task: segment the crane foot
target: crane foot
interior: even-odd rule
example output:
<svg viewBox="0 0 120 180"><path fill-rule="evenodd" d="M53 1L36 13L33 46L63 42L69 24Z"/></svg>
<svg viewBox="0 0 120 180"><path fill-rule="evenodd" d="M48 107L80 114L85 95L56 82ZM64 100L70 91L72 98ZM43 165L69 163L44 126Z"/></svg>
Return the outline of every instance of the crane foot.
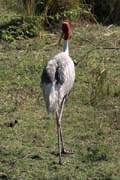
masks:
<svg viewBox="0 0 120 180"><path fill-rule="evenodd" d="M75 151L63 149L61 153L64 154L74 154L75 152Z"/></svg>
<svg viewBox="0 0 120 180"><path fill-rule="evenodd" d="M66 163L62 161L59 161L60 166L61 165L64 165Z"/></svg>

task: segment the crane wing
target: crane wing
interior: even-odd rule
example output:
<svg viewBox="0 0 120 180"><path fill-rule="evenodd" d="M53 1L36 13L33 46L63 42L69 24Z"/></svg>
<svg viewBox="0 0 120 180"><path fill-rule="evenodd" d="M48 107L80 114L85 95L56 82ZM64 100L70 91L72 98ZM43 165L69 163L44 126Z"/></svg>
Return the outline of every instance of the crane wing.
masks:
<svg viewBox="0 0 120 180"><path fill-rule="evenodd" d="M50 83L56 82L54 83L56 84L61 84L61 85L68 81L71 81L69 80L74 79L74 65L72 61L71 62L71 58L64 53L59 53L59 54L49 61L45 67L44 67L41 78L41 82L42 84L47 83L45 84Z"/></svg>
<svg viewBox="0 0 120 180"><path fill-rule="evenodd" d="M58 108L62 101L65 96L69 94L73 85L75 77L75 72L74 65L70 57L64 53L60 53L56 56L51 60L50 60L44 68L41 77L41 82L43 90L44 97L46 105L47 111L50 112L56 112L57 107Z"/></svg>
<svg viewBox="0 0 120 180"><path fill-rule="evenodd" d="M65 67L66 67L64 62L60 62L55 60L57 59L52 59L52 60L48 62L48 64L44 67L41 77L41 84L47 83L51 83L55 82L56 84L60 83L58 84L63 84L65 81Z"/></svg>

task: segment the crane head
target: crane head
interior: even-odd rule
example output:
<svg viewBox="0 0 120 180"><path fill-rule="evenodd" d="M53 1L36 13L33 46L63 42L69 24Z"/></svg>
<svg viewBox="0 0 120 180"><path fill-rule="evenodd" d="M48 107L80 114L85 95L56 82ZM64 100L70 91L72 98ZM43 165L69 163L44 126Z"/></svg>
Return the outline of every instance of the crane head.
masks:
<svg viewBox="0 0 120 180"><path fill-rule="evenodd" d="M71 27L69 22L67 21L63 21L62 26L62 31L58 44L60 44L62 37L64 40L68 40L70 37L70 33Z"/></svg>
<svg viewBox="0 0 120 180"><path fill-rule="evenodd" d="M66 21L65 20L62 24L62 31L64 40L68 40L70 36L70 32L71 28L70 23Z"/></svg>

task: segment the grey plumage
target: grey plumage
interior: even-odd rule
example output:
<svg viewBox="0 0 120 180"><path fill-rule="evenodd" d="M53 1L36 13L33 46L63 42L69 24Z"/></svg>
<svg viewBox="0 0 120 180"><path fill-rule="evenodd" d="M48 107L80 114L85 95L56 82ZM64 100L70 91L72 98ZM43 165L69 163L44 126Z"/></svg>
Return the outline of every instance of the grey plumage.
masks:
<svg viewBox="0 0 120 180"><path fill-rule="evenodd" d="M58 109L64 97L67 96L70 92L72 88L74 82L75 76L74 64L72 60L68 54L64 52L62 52L57 55L47 63L48 64L44 67L41 78L41 82L43 90L44 97L47 111L50 112L56 112Z"/></svg>
<svg viewBox="0 0 120 180"><path fill-rule="evenodd" d="M54 58L50 60L44 68L41 77L41 83L43 91L44 98L46 106L47 112L55 113L56 114L57 130L58 137L59 157L59 163L62 164L63 164L62 159L62 153L71 153L70 151L66 151L64 148L64 144L62 135L62 131L61 122L64 106L65 101L69 94L73 86L73 85L75 78L75 69L74 64L72 60L69 55L68 41L70 33L70 24L67 22L63 22L62 34L59 41L60 42L63 35L64 35L64 52L57 54Z"/></svg>

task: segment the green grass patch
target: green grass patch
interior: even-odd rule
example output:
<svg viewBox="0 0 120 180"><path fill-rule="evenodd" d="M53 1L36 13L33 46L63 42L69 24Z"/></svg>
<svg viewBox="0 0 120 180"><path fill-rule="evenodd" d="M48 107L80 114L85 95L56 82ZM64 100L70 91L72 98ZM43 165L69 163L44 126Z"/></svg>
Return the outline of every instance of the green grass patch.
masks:
<svg viewBox="0 0 120 180"><path fill-rule="evenodd" d="M40 75L44 64L63 48L53 45L58 41L59 35L46 32L42 32L42 38L38 37L33 39L21 40L16 40L12 42L2 42L0 46L0 97L0 149L0 179L13 180L61 180L119 180L120 174L120 163L119 159L120 153L120 121L119 123L120 115L120 64L119 60L120 54L120 50L95 49L96 46L105 47L119 47L120 30L119 27L113 27L109 29L100 25L94 26L89 25L78 28L73 28L72 36L70 42L70 55L76 63L79 62L76 68L76 80L71 95L66 103L62 123L66 148L76 150L75 154L68 156L64 156L65 165L61 167L58 163L58 157L52 154L58 151L57 143L56 126L55 117L52 115L47 115L40 86Z"/></svg>

